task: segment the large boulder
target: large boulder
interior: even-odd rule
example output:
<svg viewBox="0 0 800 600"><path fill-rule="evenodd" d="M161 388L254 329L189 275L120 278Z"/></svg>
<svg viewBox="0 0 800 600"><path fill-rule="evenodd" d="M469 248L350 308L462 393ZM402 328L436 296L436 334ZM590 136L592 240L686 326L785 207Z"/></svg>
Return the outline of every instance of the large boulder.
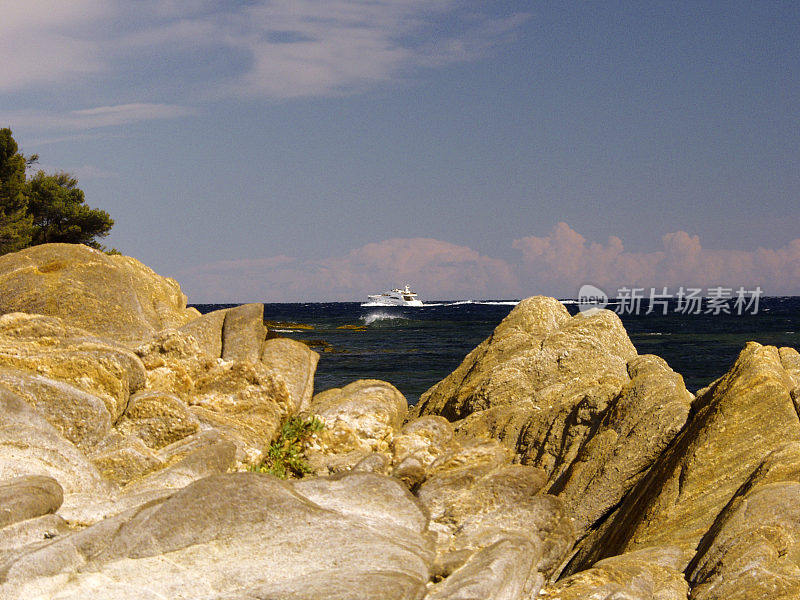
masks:
<svg viewBox="0 0 800 600"><path fill-rule="evenodd" d="M353 481L343 480L296 488L267 474L239 473L206 477L165 499L157 500L67 536L60 536L47 545L20 556L0 567L0 596L9 600L58 597L64 600L171 598L175 600L202 597L212 599L252 598L325 600L412 599L424 597L432 553L424 532L426 518L405 489L395 481L375 475L361 475Z"/></svg>
<svg viewBox="0 0 800 600"><path fill-rule="evenodd" d="M486 340L470 353L455 371L425 393L411 415L440 415L452 420L458 437L497 439L515 453L518 462L542 468L546 476L545 491L561 498L574 522L579 539L601 524L645 474L686 423L693 397L684 386L683 379L658 357L638 355L617 315L607 310L591 310L572 316L555 298L535 297L521 301Z"/></svg>
<svg viewBox="0 0 800 600"><path fill-rule="evenodd" d="M317 435L307 452L310 464L319 473L337 472L350 469L371 453L376 452L389 455L393 438L401 429L408 407L405 397L392 384L377 380L358 380L342 388L333 388L317 394L311 399L309 410L325 424L325 429Z"/></svg>
<svg viewBox="0 0 800 600"><path fill-rule="evenodd" d="M125 435L116 430L114 430L96 447L87 456L105 478L119 485L125 485L154 471L163 468L164 464L158 457L155 452L145 445L141 439L134 435Z"/></svg>
<svg viewBox="0 0 800 600"><path fill-rule="evenodd" d="M226 316L229 309L221 309L204 314L181 327L178 330L182 337L191 336L195 341L197 345L197 350L207 357L216 359L222 357L223 339L223 328Z"/></svg>
<svg viewBox="0 0 800 600"><path fill-rule="evenodd" d="M109 255L83 245L73 244L44 244L0 257L0 313L17 312L34 313L59 317L69 324L99 335L125 342L134 342L150 336L153 332L170 327L179 327L200 315L197 311L186 307L186 297L175 280L160 276L135 259L119 255Z"/></svg>
<svg viewBox="0 0 800 600"><path fill-rule="evenodd" d="M172 442L201 428L213 428L223 433L238 446L238 461L245 463L258 462L271 441L276 437L283 422L298 411L309 394L317 357L307 357L305 368L282 370L279 358L272 365L261 361L261 350L252 361L252 356L229 360L211 356L203 350L189 328L163 331L135 349L147 370L147 391L132 398L125 416L118 425L120 429L139 435L150 445L156 447ZM301 356L293 346L294 358ZM294 363L289 357L283 364Z"/></svg>
<svg viewBox="0 0 800 600"><path fill-rule="evenodd" d="M797 351L766 346L752 342L747 344L728 373L698 394L693 406L694 415L642 480L628 493L618 510L587 538L569 568L569 573L581 570L601 558L654 546L676 545L684 551L683 566L691 559L698 544L737 490L770 453L787 441L800 438L800 424L793 399L797 395L798 377L792 366Z"/></svg>
<svg viewBox="0 0 800 600"><path fill-rule="evenodd" d="M399 433L392 438L392 461L396 466L412 460L425 469L431 467L437 460L447 453L456 449L458 445L454 438L453 426L445 418L438 416L428 415L412 420L404 425Z"/></svg>
<svg viewBox="0 0 800 600"><path fill-rule="evenodd" d="M569 468L583 442L600 420L607 407L629 381L626 363L637 355L618 317L611 311L595 311L571 317L564 306L554 298L534 297L522 301L497 327L491 336L470 353L454 372L422 395L414 414L438 414L458 423L458 432L472 437L489 436L504 442L526 462L544 469L552 482Z"/></svg>
<svg viewBox="0 0 800 600"><path fill-rule="evenodd" d="M68 440L80 448L87 449L95 447L106 437L112 426L112 419L106 405L100 398L64 381L50 378L33 372L14 369L0 368L0 383L17 394L33 407L37 408L47 421L52 425Z"/></svg>
<svg viewBox="0 0 800 600"><path fill-rule="evenodd" d="M91 525L147 503L164 499L193 482L208 476L227 472L234 466L237 447L215 430L205 430L153 452L145 447L132 436L121 436L129 442L127 448L120 444L116 454L107 450L94 456L94 461L112 470L111 476L119 477L125 484L121 491L110 498L90 497L80 506L72 508L69 515L72 521L84 525ZM144 466L136 472L138 464Z"/></svg>
<svg viewBox="0 0 800 600"><path fill-rule="evenodd" d="M176 491L195 481L209 476L228 472L235 465L236 445L214 430L205 430L197 434L182 439L159 450L155 455L166 466L126 486L124 492L128 495L139 495L166 490Z"/></svg>
<svg viewBox="0 0 800 600"><path fill-rule="evenodd" d="M285 379L297 411L307 410L313 394L313 381L319 355L304 344L288 338L275 338L265 339L267 331L263 323L263 304L248 304L207 313L185 325L176 332L164 333L160 349L161 355L171 353L183 346L182 359L201 356L205 358L243 361L248 362L261 362ZM162 361L161 367L167 363Z"/></svg>
<svg viewBox="0 0 800 600"><path fill-rule="evenodd" d="M203 352L196 339L182 330L163 330L135 348L135 353L141 359L146 371L146 390L172 394L186 401L193 395L195 381L219 364L219 357L213 357Z"/></svg>
<svg viewBox="0 0 800 600"><path fill-rule="evenodd" d="M296 411L304 411L309 409L314 389L314 376L319 358L319 354L310 349L306 344L287 338L273 338L266 341L263 346L260 358L261 362L279 374L286 382Z"/></svg>
<svg viewBox="0 0 800 600"><path fill-rule="evenodd" d="M260 358L263 345L266 339L267 331L263 321L263 304L253 303L238 306L228 310L223 321L221 357L226 360L237 360L249 362L257 362Z"/></svg>

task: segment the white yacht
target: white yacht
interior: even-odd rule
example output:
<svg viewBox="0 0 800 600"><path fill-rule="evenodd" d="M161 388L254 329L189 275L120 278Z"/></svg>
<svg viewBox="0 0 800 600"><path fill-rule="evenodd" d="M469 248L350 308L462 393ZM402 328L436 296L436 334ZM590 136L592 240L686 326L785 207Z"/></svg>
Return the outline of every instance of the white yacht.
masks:
<svg viewBox="0 0 800 600"><path fill-rule="evenodd" d="M417 294L411 290L407 284L401 289L396 288L388 292L382 294L368 295L369 303L373 303L378 305L397 306L423 306L423 303L417 298Z"/></svg>

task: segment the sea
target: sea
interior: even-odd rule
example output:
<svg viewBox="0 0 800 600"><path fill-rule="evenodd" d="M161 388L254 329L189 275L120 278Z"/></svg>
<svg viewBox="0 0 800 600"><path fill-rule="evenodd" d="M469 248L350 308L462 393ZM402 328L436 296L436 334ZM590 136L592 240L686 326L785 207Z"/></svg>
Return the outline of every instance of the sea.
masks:
<svg viewBox="0 0 800 600"><path fill-rule="evenodd" d="M424 392L455 369L469 352L485 339L519 301L513 300L428 301L423 307L403 307L364 305L360 303L265 303L264 319L272 334L304 341L321 354L315 378L315 392L341 386L363 377L389 381L404 394L410 405L415 404ZM728 370L747 341L800 349L800 297L762 297L756 310L737 311L731 305L729 314L716 308L688 311L673 299L650 309L646 298L636 312L612 299L607 308L617 311L633 343L640 354L655 354L665 359L673 369L683 376L688 389L693 392L709 384ZM195 304L202 313L236 305L226 304ZM563 299L563 303L572 315L580 309L575 300Z"/></svg>

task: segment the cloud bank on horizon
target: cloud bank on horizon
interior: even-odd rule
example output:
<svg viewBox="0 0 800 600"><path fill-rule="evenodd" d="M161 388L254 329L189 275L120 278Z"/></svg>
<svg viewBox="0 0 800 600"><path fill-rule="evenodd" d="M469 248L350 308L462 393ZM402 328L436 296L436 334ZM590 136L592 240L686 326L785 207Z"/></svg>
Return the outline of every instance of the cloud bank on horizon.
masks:
<svg viewBox="0 0 800 600"><path fill-rule="evenodd" d="M698 236L682 231L665 234L661 240L661 247L648 252L627 252L620 237L611 236L606 244L590 242L564 222L559 222L546 237L527 236L513 241L513 247L520 251L519 261L511 262L483 255L468 247L430 238L399 238L363 245L342 256L305 260L282 256L211 262L188 269L176 275L192 303L214 303L255 301L274 302L313 301L362 301L367 295L406 283L412 284L422 299L488 299L519 298L540 294L566 298L576 298L580 286L587 283L597 285L612 295L619 287L670 288L673 293L679 286L706 288L721 286L751 290L760 285L765 295L800 295L800 237L777 249L759 248L753 251L704 249Z"/></svg>

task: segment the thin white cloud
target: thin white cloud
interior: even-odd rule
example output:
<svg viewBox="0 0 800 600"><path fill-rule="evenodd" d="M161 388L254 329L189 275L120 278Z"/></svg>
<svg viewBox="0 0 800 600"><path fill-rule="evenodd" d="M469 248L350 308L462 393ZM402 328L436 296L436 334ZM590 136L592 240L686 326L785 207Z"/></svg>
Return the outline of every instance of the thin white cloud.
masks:
<svg viewBox="0 0 800 600"><path fill-rule="evenodd" d="M108 130L89 133L68 133L64 135L60 135L41 137L32 137L26 140L26 147L37 147L54 144L59 144L69 142L83 142L103 139L120 138L125 136L121 133L112 133ZM14 126L14 123L3 121L4 117L0 112L0 123Z"/></svg>
<svg viewBox="0 0 800 600"><path fill-rule="evenodd" d="M259 3L246 9L241 21L228 32L227 42L246 50L252 58L252 67L228 88L233 93L281 98L357 92L372 84L404 76L415 68L441 66L449 63L474 59L505 39L510 31L519 27L529 16L522 13L504 18L491 18L464 10L465 3L445 0L375 0L371 2L355 2L351 0L278 0L268 3ZM432 25L444 19L459 33L443 33L441 27L434 35Z"/></svg>
<svg viewBox="0 0 800 600"><path fill-rule="evenodd" d="M0 2L0 93L39 84L63 83L102 71L106 66L97 43L86 33L111 16L110 3L90 0L73 0L69 2L41 0L28 0L21 2L12 0Z"/></svg>
<svg viewBox="0 0 800 600"><path fill-rule="evenodd" d="M157 119L170 119L192 115L197 111L193 108L167 104L143 103L133 103L120 105L96 107L65 112L40 111L32 110L0 112L0 123L8 123L14 126L37 131L46 130L83 130L123 125Z"/></svg>
<svg viewBox="0 0 800 600"><path fill-rule="evenodd" d="M106 2L79 0L70 3L40 1L3 3L0 37L0 90L13 91L36 85L79 83L89 74L102 85L104 73L146 79L147 61L136 60L145 53L160 52L162 65L175 64L174 78L181 78L180 60L170 64L169 55L194 55L199 62L223 48L240 57L237 73L218 73L203 83L205 96L223 95L283 98L353 93L373 84L400 78L419 67L439 66L456 61L471 60L507 38L527 17L522 14L500 17L483 15L480 3L446 0L276 0L239 3L191 2L178 1Z"/></svg>

